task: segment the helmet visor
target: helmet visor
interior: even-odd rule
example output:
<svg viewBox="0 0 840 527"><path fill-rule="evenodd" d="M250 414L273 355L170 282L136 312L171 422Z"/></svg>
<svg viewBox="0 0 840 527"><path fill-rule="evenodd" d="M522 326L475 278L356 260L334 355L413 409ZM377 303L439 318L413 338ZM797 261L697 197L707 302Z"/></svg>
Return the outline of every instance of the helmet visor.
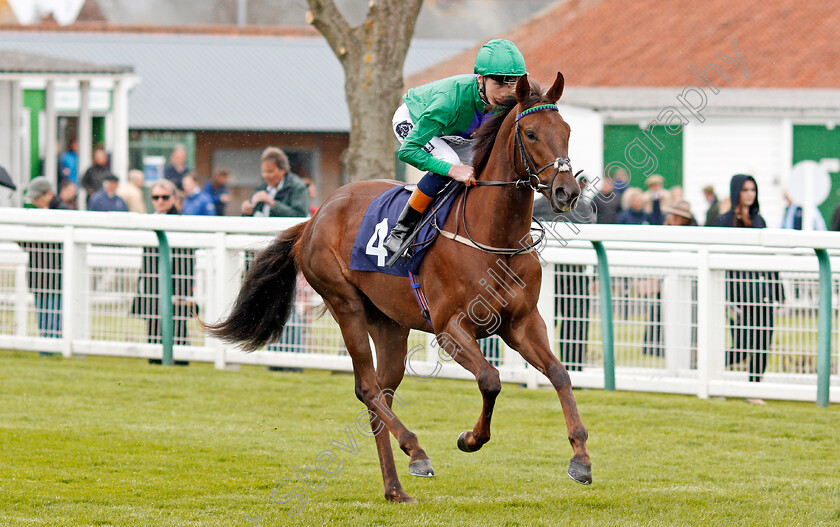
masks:
<svg viewBox="0 0 840 527"><path fill-rule="evenodd" d="M521 76L511 75L487 75L487 78L491 79L500 84L512 86L516 85Z"/></svg>

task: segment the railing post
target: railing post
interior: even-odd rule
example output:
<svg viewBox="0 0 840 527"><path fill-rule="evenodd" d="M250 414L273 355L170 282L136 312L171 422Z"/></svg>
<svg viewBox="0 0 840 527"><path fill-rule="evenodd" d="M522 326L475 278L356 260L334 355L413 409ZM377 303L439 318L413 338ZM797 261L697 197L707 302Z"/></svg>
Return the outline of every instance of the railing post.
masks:
<svg viewBox="0 0 840 527"><path fill-rule="evenodd" d="M235 293L239 285L239 281L233 281L230 276L238 269L236 259L237 255L227 249L227 234L223 232L216 232L214 242L213 270L212 279L212 292L208 297L207 312L204 319L214 322L223 316L232 299L231 295ZM215 355L214 364L216 369L223 369L227 368L226 357L226 348L225 343L207 334L205 338L210 347L215 349Z"/></svg>
<svg viewBox="0 0 840 527"><path fill-rule="evenodd" d="M615 391L615 367L611 286L607 256L602 242L591 241L596 252L598 261L599 292L601 308L601 323L603 348L605 389L609 391Z"/></svg>
<svg viewBox="0 0 840 527"><path fill-rule="evenodd" d="M830 387L831 351L831 335L832 295L831 268L829 259L826 249L814 248L819 262L819 281L820 287L818 321L818 349L817 372L817 407L827 407L829 403Z"/></svg>
<svg viewBox="0 0 840 527"><path fill-rule="evenodd" d="M702 245L698 251L697 288L697 353L696 360L698 397L702 399L709 399L710 366L712 327L713 316L716 306L713 305L712 282L712 275L709 261L710 255L708 247Z"/></svg>
<svg viewBox="0 0 840 527"><path fill-rule="evenodd" d="M161 230L155 230L159 244L159 305L161 334L163 347L162 362L163 366L171 366L173 363L173 334L172 291L172 276L169 244L165 231Z"/></svg>
<svg viewBox="0 0 840 527"><path fill-rule="evenodd" d="M28 287L28 278L27 274L28 264L26 260L15 267L15 320L14 324L16 337L25 337L28 333L29 307L30 294ZM28 258L28 253L24 252L25 257Z"/></svg>
<svg viewBox="0 0 840 527"><path fill-rule="evenodd" d="M61 327L62 353L63 357L71 357L73 342L77 325L76 318L83 311L76 305L77 293L77 278L82 272L78 265L75 237L75 227L67 224L64 228L64 238L62 248L62 267L60 271L62 275L61 306L61 312L62 322Z"/></svg>

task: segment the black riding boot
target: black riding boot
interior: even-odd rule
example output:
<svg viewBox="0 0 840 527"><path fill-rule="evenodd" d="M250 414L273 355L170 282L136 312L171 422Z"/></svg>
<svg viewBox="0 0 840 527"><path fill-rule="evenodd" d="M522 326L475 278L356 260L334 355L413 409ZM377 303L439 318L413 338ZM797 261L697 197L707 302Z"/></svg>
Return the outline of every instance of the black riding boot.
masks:
<svg viewBox="0 0 840 527"><path fill-rule="evenodd" d="M397 223L383 243L384 247L392 253L396 253L405 241L406 237L416 226L421 220L423 213L416 210L407 203L404 208L399 217Z"/></svg>

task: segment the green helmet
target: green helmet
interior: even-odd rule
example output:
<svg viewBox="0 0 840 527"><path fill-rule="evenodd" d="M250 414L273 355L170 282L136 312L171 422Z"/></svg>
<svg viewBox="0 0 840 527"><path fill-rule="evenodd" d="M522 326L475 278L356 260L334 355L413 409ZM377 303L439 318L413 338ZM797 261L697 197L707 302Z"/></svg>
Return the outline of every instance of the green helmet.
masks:
<svg viewBox="0 0 840 527"><path fill-rule="evenodd" d="M491 75L508 76L521 76L527 74L524 57L513 42L505 39L496 39L490 41L481 47L477 54L475 61L474 73L485 76Z"/></svg>

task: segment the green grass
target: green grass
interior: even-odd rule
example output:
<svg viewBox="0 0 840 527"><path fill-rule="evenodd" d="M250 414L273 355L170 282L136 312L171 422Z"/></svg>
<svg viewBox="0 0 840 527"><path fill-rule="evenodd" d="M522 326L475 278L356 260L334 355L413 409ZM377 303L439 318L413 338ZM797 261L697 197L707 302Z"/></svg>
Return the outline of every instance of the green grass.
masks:
<svg viewBox="0 0 840 527"><path fill-rule="evenodd" d="M408 404L398 412L430 455L438 476L430 480L407 476L407 458L396 450L398 468L405 490L421 502L415 506L385 503L374 441L354 433L360 451L357 456L330 447L331 440L346 442L345 430L363 408L353 395L353 377L325 372L282 373L256 368L220 372L205 364L166 368L131 359L38 357L35 353L0 352L0 525L86 526L90 525L157 526L253 525L245 517L260 518L259 525L684 525L837 525L840 520L840 419L836 406L820 410L811 403L771 402L766 406L750 405L740 400L700 400L695 397L581 390L575 392L590 438L594 483L588 488L572 482L565 474L571 451L565 436L560 405L554 392L505 385L498 401L491 442L475 454L460 453L454 444L458 434L475 423L481 403L475 383L437 380L423 384L407 377L399 393ZM313 465L320 451L335 450L342 470L329 480L313 475L313 483L325 485L296 516L287 515L293 504L270 501L272 487L303 465ZM298 482L283 492L305 487Z"/></svg>

